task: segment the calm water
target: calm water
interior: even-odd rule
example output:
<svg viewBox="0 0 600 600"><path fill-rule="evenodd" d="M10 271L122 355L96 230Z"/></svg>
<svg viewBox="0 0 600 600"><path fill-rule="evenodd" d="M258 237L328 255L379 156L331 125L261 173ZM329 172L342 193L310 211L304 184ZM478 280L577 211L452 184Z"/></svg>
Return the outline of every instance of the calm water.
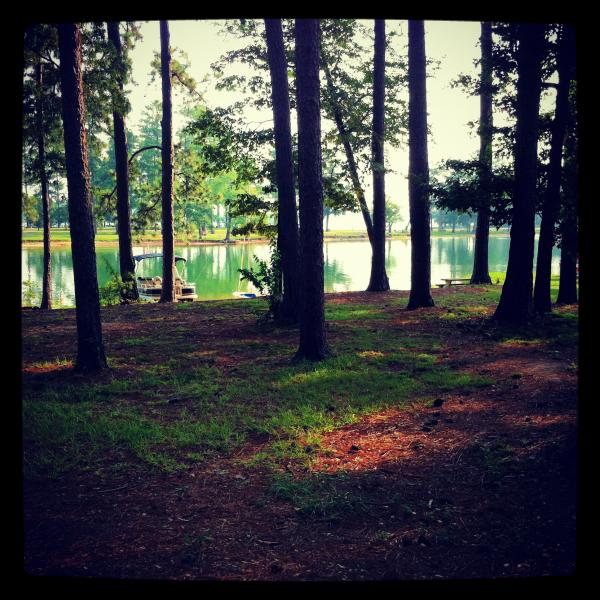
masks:
<svg viewBox="0 0 600 600"><path fill-rule="evenodd" d="M176 247L176 254L187 258L187 263L182 268L180 262L178 267L186 281L195 282L199 300L232 298L233 291L249 291L249 284L245 281L240 281L238 269L251 267L254 255L264 259L268 257L269 250L266 244L242 244L231 246ZM370 273L371 255L368 241L325 242L325 292L354 291L363 290L367 287ZM472 268L474 239L470 237L436 237L431 239L432 284L439 282L441 278L470 276ZM58 248L51 251L54 301L67 305L74 305L74 288L70 248ZM387 242L387 258L386 267L392 289L410 290L410 240L394 240ZM33 288L40 298L43 269L43 252L41 248L22 248L22 281L32 281ZM118 248L97 247L96 252L99 284L103 285L109 280L113 272L118 271ZM505 272L508 256L509 236L489 238L489 268L491 272ZM161 259L147 259L138 266L141 275L162 275ZM162 251L159 246L134 246L134 255ZM553 274L558 274L560 251L554 248L552 267Z"/></svg>

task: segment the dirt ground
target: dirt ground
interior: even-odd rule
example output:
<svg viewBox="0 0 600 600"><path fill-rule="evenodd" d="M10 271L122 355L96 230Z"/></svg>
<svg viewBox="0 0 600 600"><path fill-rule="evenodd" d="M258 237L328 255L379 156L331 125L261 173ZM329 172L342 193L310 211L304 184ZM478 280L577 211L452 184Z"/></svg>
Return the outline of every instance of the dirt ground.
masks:
<svg viewBox="0 0 600 600"><path fill-rule="evenodd" d="M577 347L553 352L533 344L499 343L476 327L440 326L441 321L421 318L425 312L397 309L397 321L421 333L434 328L444 342L448 365L491 378L496 383L473 392L441 392L431 405L415 404L410 410L386 409L326 434L309 474L336 487L336 494L360 497L357 509L339 516L321 518L297 512L292 503L268 493L273 479L264 468L245 466L243 459L253 456L269 440L255 438L233 454L220 456L173 473L152 471L132 458L130 470L110 476L74 470L57 479L24 480L25 571L30 574L109 578L203 580L419 580L523 577L574 574L575 566L577 454ZM215 321L194 319L195 335L218 336L250 334L268 343L268 333L256 334L251 317ZM131 311L113 308L102 311L105 335L130 328L143 335L145 325L127 320ZM52 328L56 314L28 311L23 314L23 337ZM363 304L386 301L383 297L363 293L330 294L326 301ZM173 325L190 326L193 311L154 306L153 319L163 311ZM74 318L55 331L57 348L73 343ZM43 359L45 348L39 344L24 344L24 365ZM43 369L25 369L23 386L44 385ZM291 479L306 477L305 467L290 463L285 469ZM435 290L436 298L454 290Z"/></svg>

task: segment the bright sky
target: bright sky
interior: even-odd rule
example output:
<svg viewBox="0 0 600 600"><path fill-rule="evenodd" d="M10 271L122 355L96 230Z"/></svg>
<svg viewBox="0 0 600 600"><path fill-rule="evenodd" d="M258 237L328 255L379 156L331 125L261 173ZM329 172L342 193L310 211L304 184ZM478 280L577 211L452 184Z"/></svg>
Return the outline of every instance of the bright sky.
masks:
<svg viewBox="0 0 600 600"><path fill-rule="evenodd" d="M428 57L440 61L440 68L427 82L427 97L430 127L432 132L429 148L430 169L446 158L469 158L478 152L478 137L466 124L470 121L477 121L479 117L479 101L477 97L468 97L462 90L450 88L450 82L461 73L479 73L473 62L479 55L478 40L480 32L480 22L426 21L426 52ZM219 35L215 21L170 21L171 45L186 52L190 61L190 74L199 82L209 75L209 81L199 86L209 106L228 105L238 99L233 93L215 91L210 66L227 51L238 47L243 43L230 36ZM134 130L145 106L161 97L160 81L149 83L150 65L154 52L160 50L159 21L141 23L142 40L138 41L132 55L134 79L138 85L132 88L130 99L132 107L128 125ZM408 165L408 149L394 150L386 146L392 169L397 172L386 174L386 194L401 206L404 216L404 223L408 223L408 187L406 177ZM359 214L349 214L341 217L331 217L330 226L337 229L364 229L364 224ZM390 21L386 22L388 30L399 27L404 35L398 43L397 51L404 54L407 41L407 21ZM272 116L269 109L266 113L258 113L252 109L246 114L250 120L263 120ZM176 130L183 123L176 115L182 98L174 97L174 125ZM363 181L367 198L371 198L371 181ZM373 26L366 20L367 26Z"/></svg>

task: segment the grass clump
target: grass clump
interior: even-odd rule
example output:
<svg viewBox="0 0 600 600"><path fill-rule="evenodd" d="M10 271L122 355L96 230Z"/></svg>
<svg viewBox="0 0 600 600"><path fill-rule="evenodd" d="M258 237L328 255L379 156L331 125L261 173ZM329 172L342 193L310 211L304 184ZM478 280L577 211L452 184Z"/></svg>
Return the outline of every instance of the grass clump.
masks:
<svg viewBox="0 0 600 600"><path fill-rule="evenodd" d="M288 473L275 475L269 493L275 497L290 502L300 515L316 517L325 517L331 520L341 520L346 513L364 511L368 509L364 496L355 489L347 486L347 478L345 474L333 475L314 475L310 478L296 479Z"/></svg>

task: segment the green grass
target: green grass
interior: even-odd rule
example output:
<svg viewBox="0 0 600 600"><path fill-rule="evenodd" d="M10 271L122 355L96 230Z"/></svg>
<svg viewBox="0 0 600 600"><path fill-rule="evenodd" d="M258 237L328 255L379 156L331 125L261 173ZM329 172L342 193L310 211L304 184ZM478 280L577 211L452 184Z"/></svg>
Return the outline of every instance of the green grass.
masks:
<svg viewBox="0 0 600 600"><path fill-rule="evenodd" d="M457 390L477 390L494 382L446 364L447 331L417 331L387 323L398 314L381 305L327 304L327 319L337 331L333 356L318 364L292 361L298 340L288 330L256 325L251 336L261 334L261 339L213 338L207 346L179 345L177 357L170 353L172 329L185 338L186 327L194 328L194 318L206 319L223 312L245 315L249 322L256 322L253 315L265 309L263 301L256 300L241 304L231 300L190 306L194 313L187 326L182 322L156 332L152 338L111 335L113 340L107 349L113 369L109 377L101 380L72 379L65 381L48 379L42 386L23 386L23 424L26 476L57 476L69 469L96 469L98 464L135 463L162 470L173 470L215 455L228 455L256 435L268 442L247 462L271 468L275 473L291 459L309 466L320 446L323 434L389 407L408 411L415 404L430 402L436 395ZM498 345L535 340L551 352L577 343L576 311L558 311L526 328L491 329L489 340ZM438 299L450 307L458 324L478 318L479 312L473 308L493 305L489 287L482 293L464 291ZM289 494L297 494L299 506L318 512L309 495L291 486ZM64 368L70 366L66 356L25 366ZM146 354L167 341L163 360L155 365ZM327 505L346 502L327 490ZM36 331L36 346L44 346L49 339ZM241 344L246 359L231 363ZM286 494L284 481L277 494ZM24 331L24 345L32 343ZM224 364L218 360L221 356L230 357ZM390 301L391 310L399 309Z"/></svg>
<svg viewBox="0 0 600 600"><path fill-rule="evenodd" d="M111 242L118 243L118 236L114 228L99 228L96 233L95 240L101 242ZM43 230L35 228L22 229L22 242L43 242ZM54 242L70 242L70 234L69 229L61 228L51 228L51 240ZM150 230L142 234L133 233L134 242L147 241L159 241L162 239L160 230L155 232ZM226 229L215 229L214 233L208 232L202 239L202 241L222 241L225 237L226 233ZM182 243L190 241L198 241L198 239L187 236L181 232L176 232L176 241ZM252 239L263 239L255 234L250 234L248 237ZM243 239L237 238L234 235L234 239Z"/></svg>
<svg viewBox="0 0 600 600"><path fill-rule="evenodd" d="M326 320L331 321L351 320L372 319L384 319L389 318L389 314L377 306L367 305L343 304L334 304L332 305L326 305L325 314Z"/></svg>
<svg viewBox="0 0 600 600"><path fill-rule="evenodd" d="M341 474L332 476L315 474L313 477L304 479L294 479L290 473L275 474L269 493L275 497L290 502L300 515L319 516L325 516L332 520L338 520L342 518L344 513L364 511L368 508L363 494L357 493L356 489L348 489L346 484L347 474Z"/></svg>
<svg viewBox="0 0 600 600"><path fill-rule="evenodd" d="M67 368L72 366L72 360L65 358L57 358L53 360L35 362L28 365L29 368L36 369L54 369Z"/></svg>
<svg viewBox="0 0 600 600"><path fill-rule="evenodd" d="M257 365L241 365L234 378L208 364L186 370L176 369L169 363L138 368L137 376L94 385L49 387L42 392L26 392L24 399L25 440L31 444L27 465L32 473L48 472L55 476L67 468L81 467L110 447L127 451L150 465L169 470L181 467L191 451L198 457L236 449L252 434L266 434L273 439L272 447L260 459L269 464L292 457L310 460L298 447L317 446L321 433L355 421L362 416L390 406L405 407L416 401L426 402L435 391L476 387L487 383L480 378L452 371L436 362L435 356L407 351L365 354L361 352L336 356L317 366L310 364L292 365L275 370ZM131 393L146 398L132 406L125 403ZM168 406L170 422L159 419Z"/></svg>
<svg viewBox="0 0 600 600"><path fill-rule="evenodd" d="M128 347L141 346L151 343L152 339L148 338L139 337L141 338L135 338L131 337L133 338L128 338L123 340L122 343L123 345Z"/></svg>
<svg viewBox="0 0 600 600"><path fill-rule="evenodd" d="M493 338L497 340L504 345L551 345L551 351L559 351L564 347L573 347L577 346L579 336L578 327L578 316L574 313L553 312L538 318L525 326L520 327L507 325L493 329Z"/></svg>

